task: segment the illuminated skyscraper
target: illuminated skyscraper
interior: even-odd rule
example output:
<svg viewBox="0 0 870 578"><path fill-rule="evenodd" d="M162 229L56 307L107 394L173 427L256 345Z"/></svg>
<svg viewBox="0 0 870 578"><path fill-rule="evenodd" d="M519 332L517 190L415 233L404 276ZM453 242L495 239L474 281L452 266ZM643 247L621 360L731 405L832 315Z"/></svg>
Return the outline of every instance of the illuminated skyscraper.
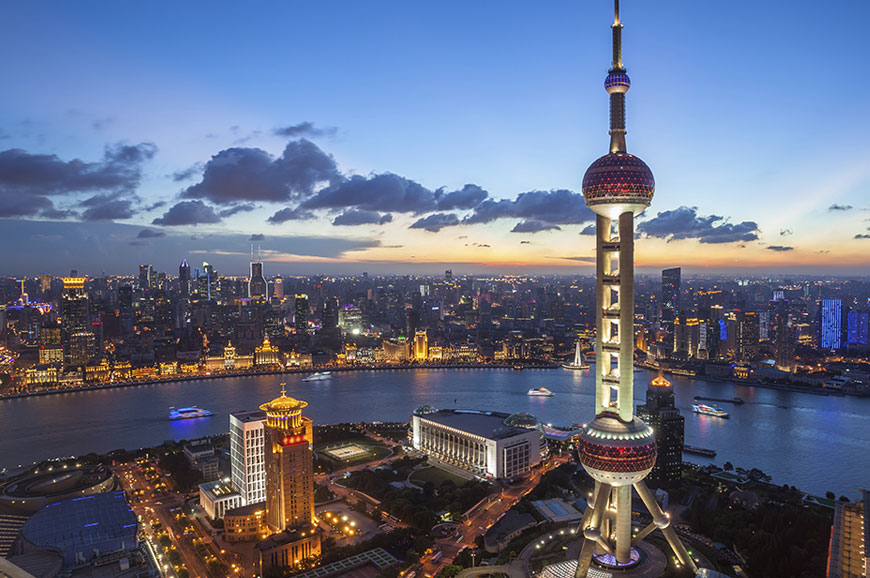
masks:
<svg viewBox="0 0 870 578"><path fill-rule="evenodd" d="M670 331L680 311L681 268L670 268L662 271L661 324Z"/></svg>
<svg viewBox="0 0 870 578"><path fill-rule="evenodd" d="M188 299L190 293L191 271L190 266L185 257L182 261L179 267L179 288L182 299Z"/></svg>
<svg viewBox="0 0 870 578"><path fill-rule="evenodd" d="M152 266L149 264L144 264L139 266L139 280L138 289L141 291L150 288L151 284Z"/></svg>
<svg viewBox="0 0 870 578"><path fill-rule="evenodd" d="M615 15L613 27L613 64L605 81L605 88L610 96L610 152L592 163L583 178L582 189L587 205L596 215L596 330L596 389L595 416L583 429L579 437L578 454L584 468L595 481L594 494L581 523L584 539L575 574L579 578L589 575L592 560L605 567L627 567L639 562L639 552L631 547L656 529L661 529L681 564L695 569L695 565L644 482L656 462L656 439L650 427L634 415L633 396L634 312L634 216L650 206L655 184L652 173L644 161L626 152L625 97L631 83L622 62L619 1L615 0ZM633 486L652 515L653 522L632 537L631 500Z"/></svg>
<svg viewBox="0 0 870 578"><path fill-rule="evenodd" d="M426 330L419 330L415 332L414 343L414 358L418 361L426 361L428 358L428 338Z"/></svg>
<svg viewBox="0 0 870 578"><path fill-rule="evenodd" d="M314 509L313 484L314 483L312 446L313 442L313 429L311 420L301 414L308 403L287 397L282 385L281 396L259 407L266 413L264 448L266 479L266 522L272 532L280 532L289 527L309 526L313 523Z"/></svg>
<svg viewBox="0 0 870 578"><path fill-rule="evenodd" d="M637 406L637 415L654 430L657 447L657 455L655 464L648 479L652 482L664 485L679 480L682 474L682 454L684 439L684 418L675 406L675 396L670 383L660 375L651 381L647 389L645 404Z"/></svg>
<svg viewBox="0 0 870 578"><path fill-rule="evenodd" d="M248 286L248 298L266 298L268 286L265 278L263 274L263 266L262 262L250 262L250 274Z"/></svg>
<svg viewBox="0 0 870 578"><path fill-rule="evenodd" d="M833 299L823 299L820 306L819 341L820 347L824 349L840 349L842 346L842 301Z"/></svg>
<svg viewBox="0 0 870 578"><path fill-rule="evenodd" d="M304 334L308 332L308 319L309 311L308 294L296 294L295 297L294 325L296 333L300 334Z"/></svg>

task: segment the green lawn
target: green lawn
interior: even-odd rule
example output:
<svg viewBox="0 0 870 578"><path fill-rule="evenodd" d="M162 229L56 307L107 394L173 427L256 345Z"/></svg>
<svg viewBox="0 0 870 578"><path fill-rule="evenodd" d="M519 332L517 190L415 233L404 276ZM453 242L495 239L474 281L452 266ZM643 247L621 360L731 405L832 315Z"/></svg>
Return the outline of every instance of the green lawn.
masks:
<svg viewBox="0 0 870 578"><path fill-rule="evenodd" d="M319 460L336 468L341 468L377 460L387 457L390 453L390 449L384 445L374 441L368 440L351 439L346 442L334 441L314 447ZM352 444L369 451L369 454L351 459L343 460L337 459L323 451L346 444Z"/></svg>
<svg viewBox="0 0 870 578"><path fill-rule="evenodd" d="M444 481L449 480L453 482L456 486L462 486L467 480L454 474L433 466L420 469L414 472L410 477L411 482L421 486L427 482L432 482L437 489Z"/></svg>

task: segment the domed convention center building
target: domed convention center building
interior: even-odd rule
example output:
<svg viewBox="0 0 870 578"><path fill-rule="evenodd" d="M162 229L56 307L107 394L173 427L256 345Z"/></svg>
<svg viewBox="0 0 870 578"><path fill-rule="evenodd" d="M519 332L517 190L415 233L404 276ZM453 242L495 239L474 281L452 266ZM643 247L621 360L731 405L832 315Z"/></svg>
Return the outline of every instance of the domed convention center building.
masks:
<svg viewBox="0 0 870 578"><path fill-rule="evenodd" d="M524 475L541 462L542 457L546 454L546 442L540 420L533 415L524 413L510 414L498 412L474 410L438 410L431 406L422 406L412 413L409 433L412 446L432 459L451 466L458 472L465 472L469 478L476 476L487 479L513 479Z"/></svg>

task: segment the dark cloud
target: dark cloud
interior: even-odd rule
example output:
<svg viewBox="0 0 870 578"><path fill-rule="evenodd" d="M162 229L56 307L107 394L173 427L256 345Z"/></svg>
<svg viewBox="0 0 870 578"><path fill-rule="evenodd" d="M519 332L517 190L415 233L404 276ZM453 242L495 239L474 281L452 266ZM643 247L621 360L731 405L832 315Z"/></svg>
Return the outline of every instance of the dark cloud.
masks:
<svg viewBox="0 0 870 578"><path fill-rule="evenodd" d="M115 122L115 117L105 117L100 119L95 120L91 123L93 128L98 131L100 131Z"/></svg>
<svg viewBox="0 0 870 578"><path fill-rule="evenodd" d="M249 212L254 210L258 207L252 203L242 203L227 208L219 211L218 215L222 218L228 217L236 214L242 212Z"/></svg>
<svg viewBox="0 0 870 578"><path fill-rule="evenodd" d="M562 230L558 225L550 224L535 220L526 220L516 223L516 224L511 231L515 233L534 233L551 230Z"/></svg>
<svg viewBox="0 0 870 578"><path fill-rule="evenodd" d="M248 241L254 242L257 241L261 241L265 240L265 235L261 234L253 234L249 237Z"/></svg>
<svg viewBox="0 0 870 578"><path fill-rule="evenodd" d="M520 240L520 244L531 244L531 241L526 240L522 240L521 242Z"/></svg>
<svg viewBox="0 0 870 578"><path fill-rule="evenodd" d="M386 223L391 222L393 218L391 214L382 214L375 211L362 210L358 209L349 209L332 220L332 225L337 226L352 226L372 224L377 225L382 225Z"/></svg>
<svg viewBox="0 0 870 578"><path fill-rule="evenodd" d="M409 226L409 228L416 229L423 229L430 232L439 232L442 228L459 225L460 221L457 215L452 213L436 213L419 219Z"/></svg>
<svg viewBox="0 0 870 578"><path fill-rule="evenodd" d="M752 221L746 221L735 224L724 222L724 218L716 215L704 216L697 215L697 207L690 207L682 206L676 209L660 212L654 217L639 224L637 228L638 232L650 237L663 238L669 241L687 239L697 239L700 243L715 244L757 240L759 231L756 223Z"/></svg>
<svg viewBox="0 0 870 578"><path fill-rule="evenodd" d="M470 224L486 223L503 218L518 218L537 221L550 224L579 224L594 220L594 213L587 208L582 195L565 189L547 191L532 191L519 194L515 200L501 200L487 199L475 208L472 214L463 221Z"/></svg>
<svg viewBox="0 0 870 578"><path fill-rule="evenodd" d="M792 235L793 231L790 229L781 229L780 231L780 235L783 236L787 236Z"/></svg>
<svg viewBox="0 0 870 578"><path fill-rule="evenodd" d="M854 208L853 207L852 205L847 205L831 204L833 205L829 206L827 210L830 212L837 211L848 211Z"/></svg>
<svg viewBox="0 0 870 578"><path fill-rule="evenodd" d="M461 190L445 193L440 189L435 192L436 207L439 211L462 210L467 210L472 209L488 198L488 192L476 185L472 184L466 184Z"/></svg>
<svg viewBox="0 0 870 578"><path fill-rule="evenodd" d="M423 213L435 208L434 193L416 182L391 173L384 173L367 177L356 175L325 188L301 205L307 209L353 207L370 211Z"/></svg>
<svg viewBox="0 0 870 578"><path fill-rule="evenodd" d="M162 237L166 236L165 232L151 229L143 229L138 233L137 238L142 239L146 239Z"/></svg>
<svg viewBox="0 0 870 578"><path fill-rule="evenodd" d="M155 218L151 224L158 225L171 226L204 224L221 222L221 218L216 214L213 207L207 205L198 199L191 201L182 201L176 204L164 213L163 217Z"/></svg>
<svg viewBox="0 0 870 578"><path fill-rule="evenodd" d="M279 224L291 220L307 220L314 219L315 215L311 212L298 207L294 208L287 207L278 211L268 219L268 222L275 224Z"/></svg>
<svg viewBox="0 0 870 578"><path fill-rule="evenodd" d="M100 200L112 198L118 201L123 194L132 195L140 183L142 164L156 155L157 147L151 143L128 145L123 143L105 147L102 160L95 162L88 162L77 159L65 161L52 154L36 154L20 149L8 149L0 152L0 216L43 216L51 218L74 215L71 211L57 209L49 197L83 193L93 194L93 209L89 214L96 219L102 219L100 209L96 207ZM120 203L115 203L113 207L104 207L107 213L123 212Z"/></svg>
<svg viewBox="0 0 870 578"><path fill-rule="evenodd" d="M593 224L590 224L583 228L580 232L581 235L595 235L596 233L596 226L593 222Z"/></svg>
<svg viewBox="0 0 870 578"><path fill-rule="evenodd" d="M853 237L856 239L870 239L870 234L857 234Z"/></svg>
<svg viewBox="0 0 870 578"><path fill-rule="evenodd" d="M561 257L557 257L555 258L571 260L586 263L596 263L596 257L592 256L593 257L577 256L565 256Z"/></svg>
<svg viewBox="0 0 870 578"><path fill-rule="evenodd" d="M107 195L101 194L89 198L81 202L80 206L85 209L80 216L81 220L88 221L114 220L131 218L134 214L133 207L133 201L128 198L119 198L113 195Z"/></svg>
<svg viewBox="0 0 870 578"><path fill-rule="evenodd" d="M155 202L150 205L145 206L142 210L146 212L152 211L158 208L160 208L166 205L166 201L158 201L156 202Z"/></svg>
<svg viewBox="0 0 870 578"><path fill-rule="evenodd" d="M202 173L205 168L205 163L196 163L186 169L182 169L174 172L170 175L174 182L180 182L188 180L201 173Z"/></svg>
<svg viewBox="0 0 870 578"><path fill-rule="evenodd" d="M770 245L765 248L769 250L777 252L785 252L794 250L794 247L790 246Z"/></svg>
<svg viewBox="0 0 870 578"><path fill-rule="evenodd" d="M317 127L311 121L306 121L301 123L284 127L276 127L273 131L273 135L296 138L294 137L308 136L312 137L327 136L333 136L337 131L337 127Z"/></svg>
<svg viewBox="0 0 870 578"><path fill-rule="evenodd" d="M288 143L282 155L277 158L258 148L231 148L218 152L206 165L200 182L189 187L182 193L182 197L190 199L206 199L218 204L226 204L243 201L285 202L311 196L318 185L341 182L341 176L332 157L308 140L300 139Z"/></svg>

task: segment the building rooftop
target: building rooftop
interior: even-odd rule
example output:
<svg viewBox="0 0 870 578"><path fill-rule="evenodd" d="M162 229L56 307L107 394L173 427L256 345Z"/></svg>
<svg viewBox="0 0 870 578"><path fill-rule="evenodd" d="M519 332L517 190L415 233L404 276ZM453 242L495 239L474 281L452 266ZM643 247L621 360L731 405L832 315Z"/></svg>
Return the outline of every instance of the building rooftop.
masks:
<svg viewBox="0 0 870 578"><path fill-rule="evenodd" d="M257 421L261 421L266 419L266 413L261 410L243 410L239 411L233 412L230 415L234 417L238 420L244 423L249 422Z"/></svg>
<svg viewBox="0 0 870 578"><path fill-rule="evenodd" d="M200 484L199 488L208 494L214 499L219 499L234 494L239 494L229 483L227 483L221 480Z"/></svg>
<svg viewBox="0 0 870 578"><path fill-rule="evenodd" d="M511 415L506 413L488 411L468 410L439 410L439 411L420 416L420 418L442 425L453 428L488 439L499 440L530 432L528 429L507 426L504 422Z"/></svg>
<svg viewBox="0 0 870 578"><path fill-rule="evenodd" d="M247 516L253 514L258 511L265 511L265 501L261 501L259 502L253 503L238 507L226 510L225 517L236 516Z"/></svg>

